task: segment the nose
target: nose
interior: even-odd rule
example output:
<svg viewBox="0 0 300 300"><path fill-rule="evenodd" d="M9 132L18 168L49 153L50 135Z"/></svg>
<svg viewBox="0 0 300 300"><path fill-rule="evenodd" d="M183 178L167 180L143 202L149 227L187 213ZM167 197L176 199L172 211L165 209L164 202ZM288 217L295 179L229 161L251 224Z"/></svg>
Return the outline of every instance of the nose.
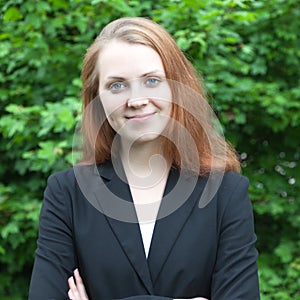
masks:
<svg viewBox="0 0 300 300"><path fill-rule="evenodd" d="M141 98L130 98L127 103L127 106L131 108L139 108L145 106L149 103L149 99L145 97Z"/></svg>
<svg viewBox="0 0 300 300"><path fill-rule="evenodd" d="M138 82L132 82L130 96L127 102L127 106L133 108L139 108L145 106L149 103L149 100L147 96L145 96L142 90L144 89L140 87Z"/></svg>

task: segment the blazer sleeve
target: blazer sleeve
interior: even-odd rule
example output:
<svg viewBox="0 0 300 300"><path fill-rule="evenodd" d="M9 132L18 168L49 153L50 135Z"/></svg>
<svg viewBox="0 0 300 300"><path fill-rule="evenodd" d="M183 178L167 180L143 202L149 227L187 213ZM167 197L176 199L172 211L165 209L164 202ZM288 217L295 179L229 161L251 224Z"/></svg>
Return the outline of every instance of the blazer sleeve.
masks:
<svg viewBox="0 0 300 300"><path fill-rule="evenodd" d="M248 179L238 174L239 178L225 179L225 183L219 194L221 206L219 220L219 240L217 258L212 279L212 300L233 300L237 299L250 300L255 300L260 299L258 277L258 273L256 261L258 256L258 253L255 247L256 237L254 230L254 226L252 206L248 196L248 189L249 183ZM234 185L233 182L239 182Z"/></svg>
<svg viewBox="0 0 300 300"><path fill-rule="evenodd" d="M70 203L67 199L69 198L67 192L61 189L60 183L54 174L49 177L47 187L44 194L44 198L40 215L39 234L35 259L31 280L29 291L29 300L54 299L58 300L62 299L64 300L68 298L67 294L68 286L67 280L72 274L76 264L72 235L72 226L70 210Z"/></svg>
<svg viewBox="0 0 300 300"><path fill-rule="evenodd" d="M133 296L120 299L116 299L119 300L171 300L174 298L163 297L163 296L147 295L140 295L136 296Z"/></svg>

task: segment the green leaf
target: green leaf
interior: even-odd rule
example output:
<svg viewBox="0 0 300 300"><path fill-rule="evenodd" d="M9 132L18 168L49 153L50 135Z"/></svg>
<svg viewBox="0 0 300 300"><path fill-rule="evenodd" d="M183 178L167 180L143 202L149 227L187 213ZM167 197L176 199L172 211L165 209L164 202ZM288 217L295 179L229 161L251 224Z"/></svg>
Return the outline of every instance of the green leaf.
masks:
<svg viewBox="0 0 300 300"><path fill-rule="evenodd" d="M293 243L288 241L288 242L281 243L275 250L276 255L278 255L283 263L288 263L292 261L293 257L294 248L294 244Z"/></svg>
<svg viewBox="0 0 300 300"><path fill-rule="evenodd" d="M15 21L21 20L23 17L21 13L18 8L14 7L10 7L4 14L4 18L3 16L4 22Z"/></svg>

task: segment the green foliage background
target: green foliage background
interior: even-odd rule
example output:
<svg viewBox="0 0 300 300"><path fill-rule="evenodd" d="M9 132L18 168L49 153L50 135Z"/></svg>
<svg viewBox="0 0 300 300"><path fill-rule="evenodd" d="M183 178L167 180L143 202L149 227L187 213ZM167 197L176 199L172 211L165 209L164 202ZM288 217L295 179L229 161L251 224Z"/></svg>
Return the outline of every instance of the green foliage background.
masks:
<svg viewBox="0 0 300 300"><path fill-rule="evenodd" d="M80 118L80 68L85 51L104 25L114 19L124 16L145 16L153 18L170 32L204 78L213 107L224 125L225 135L239 151L243 166L243 172L251 181L250 192L254 207L258 240L257 246L260 252L259 271L262 299L300 299L300 87L300 8L298 0L229 0L185 1L91 0L1 0L0 13L0 151L1 156L0 173L0 299L26 299L36 243L38 224L38 217L46 181L49 174L57 170L68 168L72 162L72 140L75 126Z"/></svg>

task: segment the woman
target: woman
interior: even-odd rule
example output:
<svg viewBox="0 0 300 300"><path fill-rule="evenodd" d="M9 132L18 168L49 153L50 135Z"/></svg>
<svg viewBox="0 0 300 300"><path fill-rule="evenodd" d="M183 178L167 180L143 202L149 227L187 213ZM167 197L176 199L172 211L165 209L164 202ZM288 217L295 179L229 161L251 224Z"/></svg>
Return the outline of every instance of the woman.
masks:
<svg viewBox="0 0 300 300"><path fill-rule="evenodd" d="M199 78L170 35L156 23L144 18L122 18L107 25L87 51L82 69L83 91L83 159L81 164L69 170L49 176L40 218L38 245L30 288L29 299L104 299L259 299L254 228L252 209L247 190L249 181L238 173L240 167L234 151L224 140L215 128L211 110L208 105Z"/></svg>

